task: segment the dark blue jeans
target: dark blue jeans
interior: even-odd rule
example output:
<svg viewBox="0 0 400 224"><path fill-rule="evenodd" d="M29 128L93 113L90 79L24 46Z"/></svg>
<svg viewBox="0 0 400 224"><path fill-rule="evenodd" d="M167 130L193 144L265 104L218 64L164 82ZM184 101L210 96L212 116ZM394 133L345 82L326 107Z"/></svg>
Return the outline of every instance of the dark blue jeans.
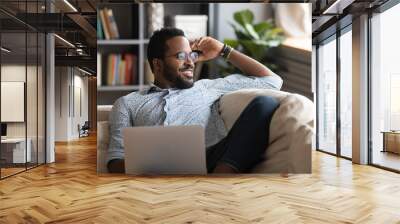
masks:
<svg viewBox="0 0 400 224"><path fill-rule="evenodd" d="M269 128L272 116L279 105L278 100L268 96L258 96L251 101L243 111L229 132L227 136L218 143L208 148L206 153L207 167L209 173L213 172L218 163L225 163L241 173L249 172L256 164L262 161L266 149L268 145L269 133Z"/></svg>

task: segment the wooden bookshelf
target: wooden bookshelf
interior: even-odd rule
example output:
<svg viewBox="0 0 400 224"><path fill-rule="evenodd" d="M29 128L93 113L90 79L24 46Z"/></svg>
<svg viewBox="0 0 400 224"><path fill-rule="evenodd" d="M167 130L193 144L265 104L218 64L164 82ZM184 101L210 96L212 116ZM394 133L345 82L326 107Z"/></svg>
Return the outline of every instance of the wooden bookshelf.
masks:
<svg viewBox="0 0 400 224"><path fill-rule="evenodd" d="M126 3L107 3L98 5L98 11L105 8L112 9L115 21L118 27L119 35L119 39L97 39L98 55L98 72L101 77L97 87L98 93L98 105L106 105L113 104L116 99L133 91L137 91L146 88L148 85L144 81L144 44L148 43L148 39L145 39L143 33L144 29L143 18L145 13L144 4ZM136 63L133 69L134 83L127 85L107 85L106 81L108 73L108 57L113 54L119 55L126 54L132 54L136 56Z"/></svg>
<svg viewBox="0 0 400 224"><path fill-rule="evenodd" d="M100 83L98 83L98 105L108 105L113 104L116 99L129 93L130 92L146 89L150 84L147 80L152 79L147 77L151 72L146 64L147 58L147 46L149 42L149 33L147 29L147 11L148 3L139 4L135 3L109 3L98 4L98 10L106 8L113 10L114 18L119 30L119 39L97 39L98 57L98 63L97 67ZM137 64L135 72L137 82L129 85L107 85L104 78L107 77L107 71L108 56L112 54L125 54L125 53L137 55ZM212 15L210 7L214 4L198 3L193 4L172 3L164 5L165 26L170 26L167 18L176 15ZM210 17L209 25L213 21ZM212 29L209 26L209 31Z"/></svg>

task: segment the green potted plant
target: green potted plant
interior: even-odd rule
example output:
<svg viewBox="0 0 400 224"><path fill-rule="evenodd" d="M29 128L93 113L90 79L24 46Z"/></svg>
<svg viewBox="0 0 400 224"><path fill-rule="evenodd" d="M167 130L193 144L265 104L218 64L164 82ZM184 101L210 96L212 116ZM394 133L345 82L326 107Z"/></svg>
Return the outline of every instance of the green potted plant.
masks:
<svg viewBox="0 0 400 224"><path fill-rule="evenodd" d="M251 57L267 66L272 70L277 70L277 65L267 62L266 55L269 48L276 47L280 45L285 39L282 29L275 26L271 20L254 23L254 14L249 10L243 10L234 13L234 19L237 24L230 24L234 30L237 39L225 39L223 43L227 44ZM237 69L224 61L220 59L219 66L223 75L231 74L237 72Z"/></svg>

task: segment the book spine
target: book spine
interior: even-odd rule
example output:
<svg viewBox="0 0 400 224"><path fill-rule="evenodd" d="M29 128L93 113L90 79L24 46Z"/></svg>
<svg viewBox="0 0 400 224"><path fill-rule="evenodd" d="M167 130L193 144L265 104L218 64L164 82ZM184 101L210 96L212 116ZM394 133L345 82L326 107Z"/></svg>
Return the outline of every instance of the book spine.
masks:
<svg viewBox="0 0 400 224"><path fill-rule="evenodd" d="M112 54L110 54L109 56L108 54L108 58L107 75L107 85L112 85L113 71L114 58Z"/></svg>
<svg viewBox="0 0 400 224"><path fill-rule="evenodd" d="M124 85L125 83L125 60L122 60L121 58L119 66L119 80L118 85Z"/></svg>
<svg viewBox="0 0 400 224"><path fill-rule="evenodd" d="M97 38L101 40L102 39L104 39L104 37L102 25L101 20L100 11L97 11Z"/></svg>
<svg viewBox="0 0 400 224"><path fill-rule="evenodd" d="M132 83L134 84L138 83L137 80L138 76L137 78L137 57L136 55L132 55L132 73L131 71L132 77Z"/></svg>
<svg viewBox="0 0 400 224"><path fill-rule="evenodd" d="M110 34L110 33L107 20L106 17L106 13L105 15L106 8L101 10L100 11L100 16L104 30L104 32L106 39L111 39Z"/></svg>
<svg viewBox="0 0 400 224"><path fill-rule="evenodd" d="M115 61L114 72L113 85L117 85L119 81L119 73L118 75L120 60L120 55L116 55L115 57Z"/></svg>
<svg viewBox="0 0 400 224"><path fill-rule="evenodd" d="M107 14L110 26L110 30L112 38L119 39L119 34L118 29L113 13L111 9L107 9Z"/></svg>
<svg viewBox="0 0 400 224"><path fill-rule="evenodd" d="M126 76L125 85L130 85L134 84L132 82L132 64L133 66L132 62L133 58L132 54L126 54L125 57L126 66L125 67L125 74Z"/></svg>

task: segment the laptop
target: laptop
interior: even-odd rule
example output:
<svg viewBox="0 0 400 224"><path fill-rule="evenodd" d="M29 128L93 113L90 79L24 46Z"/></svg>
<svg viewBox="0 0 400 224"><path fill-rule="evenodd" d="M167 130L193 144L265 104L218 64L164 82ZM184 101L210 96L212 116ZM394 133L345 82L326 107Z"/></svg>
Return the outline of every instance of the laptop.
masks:
<svg viewBox="0 0 400 224"><path fill-rule="evenodd" d="M149 127L129 127L123 129L123 136L125 152L125 170L126 174L134 175L147 174L153 175L176 174L207 174L206 161L205 139L204 128L201 126L153 126Z"/></svg>

